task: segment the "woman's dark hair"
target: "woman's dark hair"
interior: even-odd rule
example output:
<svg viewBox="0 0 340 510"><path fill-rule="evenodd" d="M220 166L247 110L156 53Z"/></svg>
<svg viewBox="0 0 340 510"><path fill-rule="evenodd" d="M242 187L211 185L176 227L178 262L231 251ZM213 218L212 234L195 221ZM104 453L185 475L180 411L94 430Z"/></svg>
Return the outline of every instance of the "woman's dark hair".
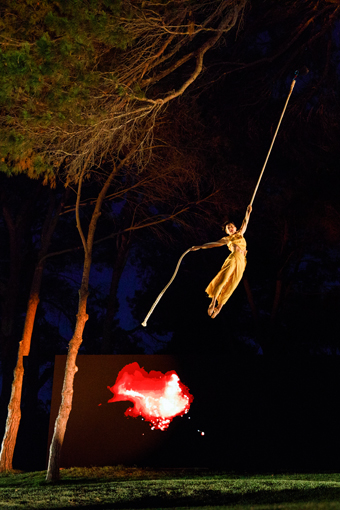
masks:
<svg viewBox="0 0 340 510"><path fill-rule="evenodd" d="M225 230L226 226L231 224L235 226L235 228L237 228L234 222L232 221L226 221L222 226L222 230Z"/></svg>

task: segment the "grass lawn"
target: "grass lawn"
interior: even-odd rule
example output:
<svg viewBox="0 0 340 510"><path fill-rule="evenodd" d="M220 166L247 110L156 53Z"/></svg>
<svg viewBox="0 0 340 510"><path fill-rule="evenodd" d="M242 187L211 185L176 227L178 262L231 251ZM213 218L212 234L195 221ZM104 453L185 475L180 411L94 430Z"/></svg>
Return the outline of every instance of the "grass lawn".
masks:
<svg viewBox="0 0 340 510"><path fill-rule="evenodd" d="M150 469L128 468L119 466L102 468L77 468L61 470L61 481L55 484L45 482L46 472L10 473L0 474L0 509L43 509L47 508L60 509L72 508L101 509L151 509L174 508L180 510L185 508L216 509L258 510L262 509L317 510L340 509L340 474L287 474L243 475L200 469L192 469L154 470Z"/></svg>

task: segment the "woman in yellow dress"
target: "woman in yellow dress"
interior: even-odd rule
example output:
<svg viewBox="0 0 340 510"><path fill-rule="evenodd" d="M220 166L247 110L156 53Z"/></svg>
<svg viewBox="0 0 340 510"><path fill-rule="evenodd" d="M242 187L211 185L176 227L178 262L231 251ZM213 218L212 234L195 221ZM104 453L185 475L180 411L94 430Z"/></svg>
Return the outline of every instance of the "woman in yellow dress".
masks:
<svg viewBox="0 0 340 510"><path fill-rule="evenodd" d="M212 300L208 309L208 313L210 317L215 318L234 291L242 278L246 265L246 242L243 236L246 230L252 208L251 204L247 208L246 214L239 231L233 223L226 223L225 230L228 235L216 242L208 243L201 246L194 246L190 249L193 251L200 249L219 247L227 245L231 253L225 261L220 271L210 283L206 289L207 294Z"/></svg>

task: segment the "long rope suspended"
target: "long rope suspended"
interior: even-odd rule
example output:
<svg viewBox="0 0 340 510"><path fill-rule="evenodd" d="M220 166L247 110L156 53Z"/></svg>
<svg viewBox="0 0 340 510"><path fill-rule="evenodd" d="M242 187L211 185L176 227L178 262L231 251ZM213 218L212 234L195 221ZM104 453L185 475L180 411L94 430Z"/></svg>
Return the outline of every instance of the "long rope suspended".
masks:
<svg viewBox="0 0 340 510"><path fill-rule="evenodd" d="M295 72L295 75L291 84L290 90L285 104L274 135L266 158L254 191L251 201L249 205L253 204L257 191L265 169L273 146L285 112L290 98L296 82L296 80L299 74L303 75L309 72L307 68L303 68L303 70ZM181 255L175 270L170 280L158 296L148 313L144 320L141 324L145 327L147 326L147 322L149 318L153 312L158 303L166 291L173 281L176 276L181 263L185 255L191 251L191 247Z"/></svg>
<svg viewBox="0 0 340 510"><path fill-rule="evenodd" d="M252 205L254 201L258 188L264 172L273 146L279 129L284 115L290 98L296 82L297 77L300 73L296 70L294 78L291 84L290 90L285 104L280 118L275 132L273 138L266 158L263 166L258 180L251 200L250 205Z"/></svg>
<svg viewBox="0 0 340 510"><path fill-rule="evenodd" d="M167 289L173 281L177 273L181 263L185 255L191 251L191 248L190 248L184 252L181 256L177 264L175 271L170 280L161 292L153 304L150 310L144 320L141 324L145 327L147 326L147 321L163 295Z"/></svg>

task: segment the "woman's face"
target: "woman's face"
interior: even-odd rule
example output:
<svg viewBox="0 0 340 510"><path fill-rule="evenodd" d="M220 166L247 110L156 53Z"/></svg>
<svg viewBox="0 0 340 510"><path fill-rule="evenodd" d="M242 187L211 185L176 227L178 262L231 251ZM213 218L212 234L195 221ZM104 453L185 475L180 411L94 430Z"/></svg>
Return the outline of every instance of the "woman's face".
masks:
<svg viewBox="0 0 340 510"><path fill-rule="evenodd" d="M225 228L226 233L230 235L234 234L237 230L236 226L232 223L228 223Z"/></svg>

